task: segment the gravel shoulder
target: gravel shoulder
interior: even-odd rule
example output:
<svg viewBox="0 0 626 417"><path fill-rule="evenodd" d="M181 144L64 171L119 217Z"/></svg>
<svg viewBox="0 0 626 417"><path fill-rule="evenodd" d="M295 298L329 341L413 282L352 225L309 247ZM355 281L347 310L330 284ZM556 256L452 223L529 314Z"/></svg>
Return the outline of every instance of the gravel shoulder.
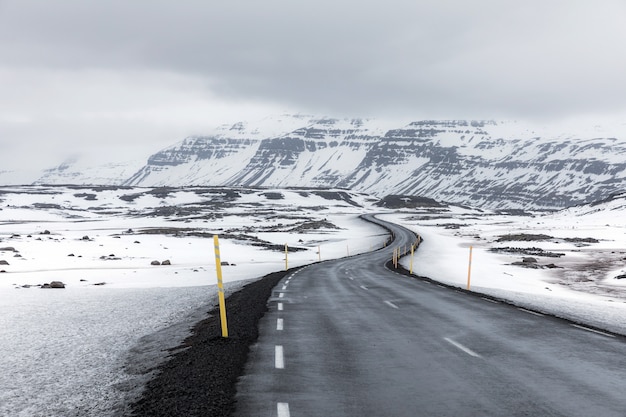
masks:
<svg viewBox="0 0 626 417"><path fill-rule="evenodd" d="M157 375L147 383L146 388L141 397L131 405L131 412L128 416L139 417L182 416L231 416L235 409L236 382L243 373L250 347L258 339L258 322L267 310L267 303L273 289L284 276L294 270L269 274L247 285L226 299L229 338L222 338L219 311L217 306L209 313L209 317L196 324L191 335L179 346L171 350L172 354L166 362L158 366Z"/></svg>

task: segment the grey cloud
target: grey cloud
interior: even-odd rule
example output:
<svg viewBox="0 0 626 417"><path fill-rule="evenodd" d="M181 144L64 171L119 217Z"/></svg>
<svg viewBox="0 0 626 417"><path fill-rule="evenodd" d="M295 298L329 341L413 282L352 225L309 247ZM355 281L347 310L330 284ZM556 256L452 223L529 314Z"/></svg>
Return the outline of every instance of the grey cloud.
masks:
<svg viewBox="0 0 626 417"><path fill-rule="evenodd" d="M3 66L77 69L102 68L114 71L161 70L206 78L206 89L227 98L267 100L300 109L312 109L351 115L392 113L457 117L560 117L571 113L624 111L626 86L621 80L626 70L626 58L619 52L626 39L622 21L626 10L622 2L609 0L598 4L585 1L444 1L432 2L391 0L386 2L326 1L187 1L109 0L104 2L12 0L0 4L0 62Z"/></svg>

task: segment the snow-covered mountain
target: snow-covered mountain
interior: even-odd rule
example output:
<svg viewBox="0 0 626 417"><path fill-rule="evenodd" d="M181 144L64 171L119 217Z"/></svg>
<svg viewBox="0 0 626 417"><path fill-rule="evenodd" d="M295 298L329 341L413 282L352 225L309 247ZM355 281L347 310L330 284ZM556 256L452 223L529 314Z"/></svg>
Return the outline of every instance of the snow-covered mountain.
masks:
<svg viewBox="0 0 626 417"><path fill-rule="evenodd" d="M269 118L257 123L238 123L231 126L222 126L207 136L192 136L149 157L147 162L130 175L127 164L123 175L110 166L108 174L94 169L88 174L67 166L47 171L37 183L110 183L138 186L210 185L284 187L296 186L349 188L379 196L394 194L418 195L438 200L491 208L558 208L602 199L625 188L626 148L626 128L611 132L594 128L573 133L529 127L516 122L472 121L416 121L399 127L386 125L376 120L318 118L300 115Z"/></svg>
<svg viewBox="0 0 626 417"><path fill-rule="evenodd" d="M44 170L34 184L57 184L80 185L116 185L121 184L127 181L127 179L144 166L145 161L139 160L121 161L102 164L102 161L96 161L85 158L79 158L71 157L55 167Z"/></svg>

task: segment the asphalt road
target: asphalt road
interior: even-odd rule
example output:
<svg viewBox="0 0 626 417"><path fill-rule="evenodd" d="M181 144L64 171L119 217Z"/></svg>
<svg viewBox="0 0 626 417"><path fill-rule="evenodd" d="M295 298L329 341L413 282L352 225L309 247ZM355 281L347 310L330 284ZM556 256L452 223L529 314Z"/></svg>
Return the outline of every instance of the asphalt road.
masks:
<svg viewBox="0 0 626 417"><path fill-rule="evenodd" d="M384 264L391 258L391 247L374 253L311 265L285 277L275 288L269 303L269 310L260 321L258 343L252 347L244 375L237 386L236 416L586 416L626 416L626 344L624 338L585 329L563 320L544 316L501 303L398 274L385 268ZM395 234L397 247L413 241L410 231L388 224Z"/></svg>

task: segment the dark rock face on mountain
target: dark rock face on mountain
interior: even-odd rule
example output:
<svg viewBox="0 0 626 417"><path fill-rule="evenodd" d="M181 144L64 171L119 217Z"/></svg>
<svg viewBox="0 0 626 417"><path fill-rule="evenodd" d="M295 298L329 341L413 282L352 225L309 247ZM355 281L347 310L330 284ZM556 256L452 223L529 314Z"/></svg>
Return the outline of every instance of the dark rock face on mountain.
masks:
<svg viewBox="0 0 626 417"><path fill-rule="evenodd" d="M402 127L384 127L375 120L353 120L319 119L302 116L287 116L277 119L267 119L257 125L238 124L220 128L212 135L190 137L151 156L146 165L125 180L123 185L152 186L208 185L283 187L320 187L346 188L381 196L392 194L421 196L438 200L488 208L559 208L602 199L625 188L626 150L626 135L619 139L600 132L568 134L537 131L513 122L471 121L417 121ZM53 183L53 176L48 172L47 183Z"/></svg>

